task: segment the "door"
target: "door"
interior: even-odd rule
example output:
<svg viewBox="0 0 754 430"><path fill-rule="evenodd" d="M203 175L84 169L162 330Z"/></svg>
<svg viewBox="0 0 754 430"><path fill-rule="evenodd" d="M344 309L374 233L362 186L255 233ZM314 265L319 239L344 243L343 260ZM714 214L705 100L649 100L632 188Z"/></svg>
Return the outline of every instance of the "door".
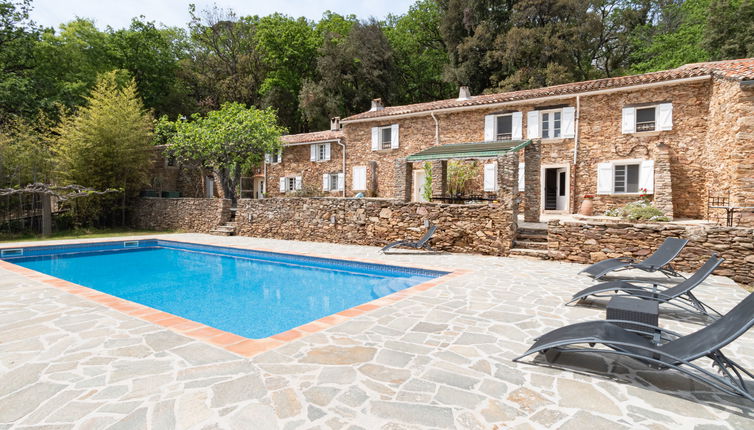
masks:
<svg viewBox="0 0 754 430"><path fill-rule="evenodd" d="M264 198L265 189L265 183L263 178L255 178L254 181L254 198L260 199Z"/></svg>
<svg viewBox="0 0 754 430"><path fill-rule="evenodd" d="M566 168L547 168L544 172L544 210L553 211L566 211L568 204L568 177Z"/></svg>
<svg viewBox="0 0 754 430"><path fill-rule="evenodd" d="M214 178L210 176L206 176L205 179L205 197L208 198L213 198L214 196Z"/></svg>
<svg viewBox="0 0 754 430"><path fill-rule="evenodd" d="M565 211L567 208L567 191L568 185L566 169L564 168L557 168L557 187L556 210L561 211Z"/></svg>
<svg viewBox="0 0 754 430"><path fill-rule="evenodd" d="M424 197L423 193L426 177L426 172L423 169L419 170L415 170L413 173L413 195L412 200L419 202L425 202L428 200Z"/></svg>

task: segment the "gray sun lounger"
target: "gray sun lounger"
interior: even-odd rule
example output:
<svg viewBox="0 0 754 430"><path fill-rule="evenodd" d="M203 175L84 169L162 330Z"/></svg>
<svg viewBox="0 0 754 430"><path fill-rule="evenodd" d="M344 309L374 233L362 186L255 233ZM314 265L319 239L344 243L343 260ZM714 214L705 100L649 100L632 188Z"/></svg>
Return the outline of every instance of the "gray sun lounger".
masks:
<svg viewBox="0 0 754 430"><path fill-rule="evenodd" d="M624 329L614 323L623 321L596 321L573 324L552 331L537 339L532 347L522 355L512 361L519 361L525 357L538 352L545 352L545 358L549 361L548 350L576 352L608 353L631 357L637 360L660 370L673 369L729 394L741 396L754 402L754 397L747 389L742 373L753 379L754 375L725 356L721 350L742 335L754 325L754 292L726 314L709 325L693 333L683 336L673 332L654 327L653 328L660 331L660 345L632 330ZM712 360L714 369L719 375L694 363L700 357L706 357ZM581 344L601 344L611 349L599 349L582 347L562 348L567 346Z"/></svg>
<svg viewBox="0 0 754 430"><path fill-rule="evenodd" d="M431 239L437 228L438 227L434 225L430 225L427 231L422 238L417 241L404 240L398 241L393 242L389 244L382 248L380 252L384 252L398 246L408 247L410 248L431 250L429 243Z"/></svg>
<svg viewBox="0 0 754 430"><path fill-rule="evenodd" d="M714 253L693 275L674 286L667 287L657 283L637 280L618 280L601 283L582 290L574 294L569 304L584 299L589 296L600 297L625 296L636 297L668 304L686 310L700 313L706 316L710 316L708 310L720 317L720 313L702 302L694 296L691 290L695 288L711 275L724 260ZM636 285L641 283L651 284L651 287Z"/></svg>
<svg viewBox="0 0 754 430"><path fill-rule="evenodd" d="M597 263L593 264L578 273L584 273L595 279L600 279L608 273L613 271L633 269L639 269L648 272L654 272L658 271L668 276L682 276L671 267L670 263L681 251L689 240L677 238L667 238L654 253L644 260L640 262L630 258L614 258L601 261Z"/></svg>

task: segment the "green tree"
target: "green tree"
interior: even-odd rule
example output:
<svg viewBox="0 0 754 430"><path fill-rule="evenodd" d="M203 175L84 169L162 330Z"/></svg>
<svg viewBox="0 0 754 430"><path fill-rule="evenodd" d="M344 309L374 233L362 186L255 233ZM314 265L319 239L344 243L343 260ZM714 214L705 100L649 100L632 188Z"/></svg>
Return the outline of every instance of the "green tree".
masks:
<svg viewBox="0 0 754 430"><path fill-rule="evenodd" d="M37 182L50 182L52 178L53 166L53 159L51 149L51 143L53 139L50 122L43 114L31 121L20 117L15 117L0 125L0 187L18 187Z"/></svg>
<svg viewBox="0 0 754 430"><path fill-rule="evenodd" d="M8 120L11 115L23 115L30 116L36 113L39 106L33 74L35 68L34 53L34 47L41 31L29 18L30 0L15 1L9 0L0 0L0 123Z"/></svg>
<svg viewBox="0 0 754 430"><path fill-rule="evenodd" d="M86 100L86 104L73 115L64 118L56 130L59 136L55 151L58 162L58 173L64 184L76 184L101 190L117 188L122 190L121 222L125 224L125 199L135 195L147 181L151 158L153 117L145 109L138 95L134 79L120 86L117 70L101 74L95 86ZM106 211L113 201L104 197L98 200L100 206L94 209L96 214L114 215Z"/></svg>
<svg viewBox="0 0 754 430"><path fill-rule="evenodd" d="M743 58L754 56L754 0L711 0L709 8L707 25L705 29L703 45L710 53L712 58L716 60Z"/></svg>
<svg viewBox="0 0 754 430"><path fill-rule="evenodd" d="M274 152L279 149L281 135L286 131L277 124L278 120L273 109L269 108L261 110L254 107L247 107L239 103L230 102L222 105L220 109L208 112L205 116L194 114L190 121L183 119L176 121L175 132L169 141L169 153L185 162L199 162L203 167L213 169L220 178L225 197L236 203L236 190L240 183L241 174L243 170L262 161L265 154Z"/></svg>

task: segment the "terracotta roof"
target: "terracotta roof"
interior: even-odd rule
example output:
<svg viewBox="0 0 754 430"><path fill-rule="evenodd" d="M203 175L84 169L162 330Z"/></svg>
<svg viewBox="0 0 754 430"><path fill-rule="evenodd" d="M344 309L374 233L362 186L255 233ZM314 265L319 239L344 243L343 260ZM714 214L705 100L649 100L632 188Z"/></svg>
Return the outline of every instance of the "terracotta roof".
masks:
<svg viewBox="0 0 754 430"><path fill-rule="evenodd" d="M327 141L335 140L343 137L343 131L341 130L335 131L327 130L325 131L321 131L288 135L281 136L282 144L305 143L310 142Z"/></svg>
<svg viewBox="0 0 754 430"><path fill-rule="evenodd" d="M451 99L407 105L386 107L382 110L364 112L345 118L344 122L358 120L377 118L452 108L478 106L552 96L567 95L599 90L633 86L679 79L710 75L737 80L754 79L754 58L713 62L688 64L675 69L643 74L600 79L559 85L534 89L502 93L473 96L466 100Z"/></svg>

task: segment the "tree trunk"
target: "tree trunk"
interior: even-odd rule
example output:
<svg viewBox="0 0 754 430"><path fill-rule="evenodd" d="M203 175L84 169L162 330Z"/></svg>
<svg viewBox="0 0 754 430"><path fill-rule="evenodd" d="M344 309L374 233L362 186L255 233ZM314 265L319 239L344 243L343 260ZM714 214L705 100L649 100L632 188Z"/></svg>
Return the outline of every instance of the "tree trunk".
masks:
<svg viewBox="0 0 754 430"><path fill-rule="evenodd" d="M218 169L218 174L220 177L221 184L223 188L224 198L231 199L233 206L236 202L235 191L232 182L231 174L229 169L224 167L225 168Z"/></svg>
<svg viewBox="0 0 754 430"><path fill-rule="evenodd" d="M45 237L50 236L52 232L52 217L51 198L50 194L40 193L39 195L41 200L42 206L42 235Z"/></svg>

